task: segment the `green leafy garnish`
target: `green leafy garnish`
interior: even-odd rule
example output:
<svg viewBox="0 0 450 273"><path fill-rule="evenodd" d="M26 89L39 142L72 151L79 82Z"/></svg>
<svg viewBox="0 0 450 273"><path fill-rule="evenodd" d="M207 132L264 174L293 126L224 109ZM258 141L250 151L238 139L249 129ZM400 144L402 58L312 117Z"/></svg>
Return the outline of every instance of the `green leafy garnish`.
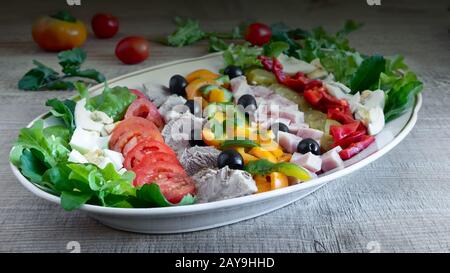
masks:
<svg viewBox="0 0 450 273"><path fill-rule="evenodd" d="M282 53L288 50L290 46L289 45L288 43L281 41L273 41L275 42L271 42L263 46L264 53L263 54L263 55L271 57L277 57Z"/></svg>
<svg viewBox="0 0 450 273"><path fill-rule="evenodd" d="M136 195L137 199L141 200L145 205L147 207L155 206L160 207L165 207L177 205L177 206L182 205L187 205L195 203L196 198L190 194L185 195L182 199L178 204L174 204L168 201L160 191L160 187L157 184L153 183L151 184L144 184L141 188L137 190Z"/></svg>
<svg viewBox="0 0 450 273"><path fill-rule="evenodd" d="M75 85L80 94L81 98L86 98L86 109L93 111L97 110L105 113L115 121L123 119L123 117L128 107L137 97L135 94L131 93L127 87L122 87L118 86L111 88L106 85L102 93L99 95L92 97L88 97L87 87L82 83L77 82Z"/></svg>
<svg viewBox="0 0 450 273"><path fill-rule="evenodd" d="M366 58L361 64L356 71L350 83L350 87L353 94L359 91L363 91L368 89L379 81L380 73L384 72L386 63L384 57L379 55L373 55L373 56Z"/></svg>
<svg viewBox="0 0 450 273"><path fill-rule="evenodd" d="M53 69L33 59L33 63L36 67L28 71L18 82L18 88L22 90L30 90L34 91L41 90L70 90L74 89L74 82L68 79L73 78L83 78L93 80L97 82L105 82L105 77L101 73L93 69L88 69L82 70L81 67L86 58L86 54L81 48L76 48L71 50L63 51L58 54L59 63L62 69L62 75Z"/></svg>
<svg viewBox="0 0 450 273"><path fill-rule="evenodd" d="M74 114L76 103L72 100L67 99L63 101L57 100L59 99L53 98L55 99L51 99L46 102L46 106L49 106L53 108L49 111L53 114L52 115L63 120L65 126L69 129L70 133L73 133L76 127L75 122Z"/></svg>
<svg viewBox="0 0 450 273"><path fill-rule="evenodd" d="M247 42L240 45L231 44L227 50L223 52L223 56L225 64L225 66L234 65L239 67L244 70L253 67L261 67L262 65L260 61L256 58L263 53L262 48L255 46L251 46L251 44Z"/></svg>
<svg viewBox="0 0 450 273"><path fill-rule="evenodd" d="M237 39L242 37L241 34L242 33L240 27L234 27L231 32L227 33L217 32L206 32L201 29L198 21L193 19L178 17L173 18L176 25L176 30L165 39L164 43L171 46L177 47L181 47L192 44L201 40L206 39L210 39L210 52L214 52L224 50L225 43L222 39Z"/></svg>

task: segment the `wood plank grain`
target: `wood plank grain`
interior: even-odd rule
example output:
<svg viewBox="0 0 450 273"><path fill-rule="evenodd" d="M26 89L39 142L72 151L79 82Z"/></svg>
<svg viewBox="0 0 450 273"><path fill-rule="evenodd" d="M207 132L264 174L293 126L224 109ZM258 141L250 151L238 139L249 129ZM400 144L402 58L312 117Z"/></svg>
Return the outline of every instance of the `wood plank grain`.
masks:
<svg viewBox="0 0 450 273"><path fill-rule="evenodd" d="M207 29L226 30L246 18L257 19L268 23L283 21L293 26L311 27L321 25L334 30L346 19L350 18L365 22L364 29L351 35L353 45L363 52L389 54L401 53L425 83L424 102L416 128L402 143L387 155L358 172L333 182L311 195L291 205L264 216L220 228L192 233L169 235L144 235L118 231L105 227L80 212L65 212L57 206L33 196L20 185L9 170L8 152L19 130L38 114L45 111L44 100L53 97L66 98L72 92L25 92L17 90L17 81L30 66L32 58L53 65L57 62L54 54L42 52L34 45L29 34L31 21L36 17L66 7L63 1L52 2L15 0L1 7L0 32L9 34L0 36L0 151L0 252L67 252L66 245L69 241L80 241L82 252L359 252L368 252L369 242L376 242L382 252L450 252L450 115L450 55L449 14L446 1L382 1L382 7L368 7L364 1L242 1L146 1L128 0L127 10L120 4L96 0L82 1L82 7L71 9L87 22L94 12L101 10L119 14L121 21L121 30L118 36L110 40L97 40L91 36L84 47L88 53L87 67L96 67L109 78L161 63L206 54L207 44L203 43L181 49L171 48L152 42L151 58L142 64L127 66L120 64L113 55L114 44L121 38L129 34L141 34L153 40L166 34L173 29L169 19L176 14L198 18Z"/></svg>

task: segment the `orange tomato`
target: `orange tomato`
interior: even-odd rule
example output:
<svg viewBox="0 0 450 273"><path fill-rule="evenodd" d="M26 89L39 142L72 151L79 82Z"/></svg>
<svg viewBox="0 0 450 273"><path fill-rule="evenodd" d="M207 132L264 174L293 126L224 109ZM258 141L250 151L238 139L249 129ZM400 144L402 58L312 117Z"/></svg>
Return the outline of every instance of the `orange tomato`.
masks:
<svg viewBox="0 0 450 273"><path fill-rule="evenodd" d="M35 42L43 49L49 51L59 51L71 49L83 45L87 37L87 30L83 22L76 19L69 15L68 19L63 19L58 17L57 15L53 16L46 16L38 18L33 25L32 30L32 35Z"/></svg>

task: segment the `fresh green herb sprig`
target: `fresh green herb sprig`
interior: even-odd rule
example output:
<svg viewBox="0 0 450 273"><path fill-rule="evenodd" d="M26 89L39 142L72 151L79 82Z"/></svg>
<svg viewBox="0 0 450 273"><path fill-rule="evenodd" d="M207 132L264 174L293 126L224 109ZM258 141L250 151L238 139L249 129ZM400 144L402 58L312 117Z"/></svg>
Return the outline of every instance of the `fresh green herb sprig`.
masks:
<svg viewBox="0 0 450 273"><path fill-rule="evenodd" d="M81 69L81 66L86 59L86 52L78 47L74 49L60 52L57 57L58 57L59 63L62 69L62 74L38 61L33 60L33 64L36 66L27 72L18 82L18 88L22 90L36 91L43 90L71 90L75 89L74 82L71 78L81 78L95 81L99 83L105 81L105 76L95 69Z"/></svg>

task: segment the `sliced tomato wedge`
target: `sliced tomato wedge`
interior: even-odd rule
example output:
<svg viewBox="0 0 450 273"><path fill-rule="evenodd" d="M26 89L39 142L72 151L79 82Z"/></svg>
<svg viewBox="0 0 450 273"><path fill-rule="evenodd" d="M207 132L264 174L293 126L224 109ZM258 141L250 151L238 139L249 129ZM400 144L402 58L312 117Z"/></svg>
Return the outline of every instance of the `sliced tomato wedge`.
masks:
<svg viewBox="0 0 450 273"><path fill-rule="evenodd" d="M135 89L129 89L130 92L136 95L138 99L143 98L147 98L147 97L144 93L139 90Z"/></svg>
<svg viewBox="0 0 450 273"><path fill-rule="evenodd" d="M135 166L133 170L136 175L136 177L133 183L136 186L141 186L145 184L153 183L154 181L160 173L174 173L179 174L186 175L185 171L178 162L155 162L151 159L151 155L147 155L147 158L144 158L139 164Z"/></svg>
<svg viewBox="0 0 450 273"><path fill-rule="evenodd" d="M154 123L146 119L139 117L131 117L120 122L114 129L112 133L111 138L109 142L109 146L112 150L117 151L122 153L125 145L132 139L135 137L138 140L149 138L162 142L164 141L162 136L159 130ZM128 146L126 150L131 150L132 147ZM139 141L136 141L136 145L139 142Z"/></svg>
<svg viewBox="0 0 450 273"><path fill-rule="evenodd" d="M167 154L167 156L172 158L176 158L176 154L169 146L162 142L151 139L143 139L134 146L131 150L127 152L124 162L124 167L129 170L133 169L133 168L139 164L146 155L156 152L161 152Z"/></svg>
<svg viewBox="0 0 450 273"><path fill-rule="evenodd" d="M158 184L162 193L168 201L175 204L180 202L184 196L188 194L195 195L196 191L195 185L192 179L188 176L175 173L160 173L154 183Z"/></svg>
<svg viewBox="0 0 450 273"><path fill-rule="evenodd" d="M126 113L125 115L125 119L127 119L133 117L141 117L151 121L152 121L161 131L164 125L164 121L157 108L151 101L146 98L139 98L134 101L131 104L128 108Z"/></svg>

